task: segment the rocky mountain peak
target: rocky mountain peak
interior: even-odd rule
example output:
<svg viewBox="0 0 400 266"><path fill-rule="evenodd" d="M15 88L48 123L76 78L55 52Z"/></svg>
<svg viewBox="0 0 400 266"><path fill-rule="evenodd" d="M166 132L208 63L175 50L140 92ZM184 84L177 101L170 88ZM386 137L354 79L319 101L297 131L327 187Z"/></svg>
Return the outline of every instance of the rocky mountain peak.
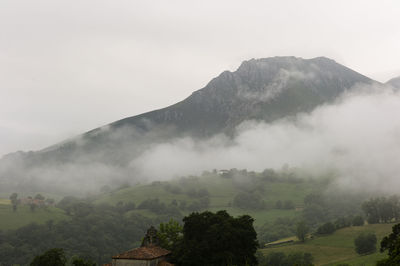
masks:
<svg viewBox="0 0 400 266"><path fill-rule="evenodd" d="M306 59L291 56L275 57L257 59L251 59L243 62L235 72L225 71L211 81L206 87L194 93L193 97L201 97L206 100L215 99L219 102L236 100L249 101L253 102L257 100L265 102L275 99L285 91L290 90L299 90L306 89L311 90L322 95L326 95L330 97L338 94L351 87L357 82L371 82L370 79L341 65L330 59L325 57L319 57L311 59ZM196 103L200 100L196 98Z"/></svg>

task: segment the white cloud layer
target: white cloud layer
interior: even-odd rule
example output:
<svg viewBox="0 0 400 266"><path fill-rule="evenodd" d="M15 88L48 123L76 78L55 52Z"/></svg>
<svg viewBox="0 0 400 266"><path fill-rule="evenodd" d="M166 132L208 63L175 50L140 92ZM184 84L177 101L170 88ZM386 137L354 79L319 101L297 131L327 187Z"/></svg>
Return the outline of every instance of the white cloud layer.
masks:
<svg viewBox="0 0 400 266"><path fill-rule="evenodd" d="M310 114L302 114L295 119L278 121L271 124L248 121L239 126L237 134L233 141L224 136L218 136L206 141L196 141L190 138L178 139L172 142L154 146L137 159L132 162L133 167L139 169L141 174L152 179L167 179L177 175L197 174L204 170L218 169L243 168L260 171L266 168L280 168L286 163L291 166L300 167L314 171L336 170L340 178L338 182L343 186L348 187L396 192L400 184L400 108L400 94L389 88L377 87L371 87L350 95L345 95L334 104L326 105L319 107Z"/></svg>

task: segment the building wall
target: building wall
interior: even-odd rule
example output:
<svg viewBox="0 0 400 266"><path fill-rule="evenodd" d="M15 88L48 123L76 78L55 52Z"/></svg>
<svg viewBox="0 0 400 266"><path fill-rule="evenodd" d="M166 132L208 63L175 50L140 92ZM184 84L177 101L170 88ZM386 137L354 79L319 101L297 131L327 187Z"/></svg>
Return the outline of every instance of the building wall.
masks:
<svg viewBox="0 0 400 266"><path fill-rule="evenodd" d="M123 259L113 259L112 262L112 266L157 266L157 264L161 261L165 260L164 257L163 257L152 260L141 260Z"/></svg>

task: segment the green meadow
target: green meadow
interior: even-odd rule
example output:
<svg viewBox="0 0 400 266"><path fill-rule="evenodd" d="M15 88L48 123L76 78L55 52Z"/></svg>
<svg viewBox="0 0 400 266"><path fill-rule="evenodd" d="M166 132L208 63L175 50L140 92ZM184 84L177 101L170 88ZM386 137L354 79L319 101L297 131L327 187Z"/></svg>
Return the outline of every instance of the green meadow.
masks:
<svg viewBox="0 0 400 266"><path fill-rule="evenodd" d="M25 205L23 206L19 205L16 212L14 212L11 205L8 200L0 199L0 230L5 230L16 229L23 226L27 225L31 223L43 224L50 220L57 222L68 218L64 211L58 208L49 206L47 207L37 208L33 211L31 211L29 206Z"/></svg>
<svg viewBox="0 0 400 266"><path fill-rule="evenodd" d="M279 246L270 247L261 249L262 254L267 254L273 252L282 252L286 253L297 252L306 252L311 253L314 258L315 265L327 265L332 266L343 263L356 266L366 265L375 265L375 262L387 256L383 252L383 254L378 251L375 253L367 255L360 255L355 252L354 239L362 232L372 232L376 234L378 241L377 247L379 251L379 244L383 237L391 233L392 227L395 224L374 224L372 225L356 226L345 228L338 230L331 235L319 236L309 239L305 243L297 242L290 244L286 244Z"/></svg>
<svg viewBox="0 0 400 266"><path fill-rule="evenodd" d="M245 214L251 215L255 220L255 225L261 225L267 222L272 221L279 217L285 218L287 217L292 218L301 215L301 209L305 196L322 186L318 183L313 181L294 182L264 181L257 183L258 193L267 207L262 210L252 210L233 207L233 201L236 195L242 191L240 184L235 184L235 181L229 178L224 178L218 175L211 175L199 178L190 178L182 180L177 179L167 182L154 182L151 184L143 184L125 188L104 194L93 201L97 204L105 203L114 205L120 202L126 203L133 202L137 206L146 199L158 199L163 203L168 204L175 200L178 202L184 201L188 204L198 199L191 196L188 192L192 190L206 189L209 194L210 205L207 209L211 211L226 210L233 216L237 216ZM275 205L278 200L285 201L291 201L298 208L289 210L279 209L275 209ZM149 217L155 216L143 210L135 210L134 212L142 214ZM180 193L175 193L167 189L166 186L174 187L179 189ZM189 214L184 211L183 214Z"/></svg>

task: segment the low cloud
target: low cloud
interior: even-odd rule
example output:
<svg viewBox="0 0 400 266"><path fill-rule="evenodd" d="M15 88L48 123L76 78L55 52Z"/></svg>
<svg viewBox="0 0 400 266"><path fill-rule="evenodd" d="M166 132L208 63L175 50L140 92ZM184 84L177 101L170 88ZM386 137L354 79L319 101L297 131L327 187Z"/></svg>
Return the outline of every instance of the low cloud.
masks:
<svg viewBox="0 0 400 266"><path fill-rule="evenodd" d="M279 168L286 163L291 166L320 171L334 169L339 175L338 183L345 187L394 192L400 183L399 175L400 171L400 104L400 94L387 87L373 86L366 88L357 88L354 93L344 95L333 104L321 106L309 114L302 114L293 119L283 119L270 124L254 121L247 121L238 126L236 137L232 140L222 134L205 141L200 141L189 138L178 139L174 141L153 146L136 159L131 162L131 167L139 171L140 175L153 179L166 179L179 175L197 174L204 170L217 169L243 168L260 171L266 168Z"/></svg>
<svg viewBox="0 0 400 266"><path fill-rule="evenodd" d="M291 83L314 81L316 81L316 71L320 71L317 66L312 66L312 70L306 71L299 71L294 68L289 70L288 69L280 68L277 72L274 78L267 84L263 87L256 90L250 90L248 86L238 88L238 96L246 99L253 100L257 100L265 102L268 102L274 99L278 96L285 90L289 89Z"/></svg>
<svg viewBox="0 0 400 266"><path fill-rule="evenodd" d="M169 179L180 176L200 174L205 170L234 168L261 171L267 168L279 169L286 164L292 167L300 167L314 175L334 170L338 177L337 184L346 188L375 191L396 192L399 185L400 160L400 93L389 87L375 86L352 89L352 93L343 94L335 103L322 105L309 114L300 114L296 117L283 119L270 123L250 120L242 123L236 128L234 138L221 134L205 140L201 140L188 137L176 138L167 142L158 142L168 131L155 128L144 136L142 131L124 127L116 130L110 135L110 128L103 128L90 134L101 137L104 131L111 141L119 141L111 154L107 153L108 141L101 147L94 141L90 155L78 149L71 154L73 160L63 161L58 158L52 162L38 163L27 168L23 161L27 158L38 160L33 153L18 153L3 159L0 168L0 188L8 190L23 187L38 191L44 190L80 194L90 191L95 192L103 185L117 186L126 183L134 183ZM77 139L75 145L79 147L87 144L85 139ZM137 143L131 139L140 139L143 143Z"/></svg>

